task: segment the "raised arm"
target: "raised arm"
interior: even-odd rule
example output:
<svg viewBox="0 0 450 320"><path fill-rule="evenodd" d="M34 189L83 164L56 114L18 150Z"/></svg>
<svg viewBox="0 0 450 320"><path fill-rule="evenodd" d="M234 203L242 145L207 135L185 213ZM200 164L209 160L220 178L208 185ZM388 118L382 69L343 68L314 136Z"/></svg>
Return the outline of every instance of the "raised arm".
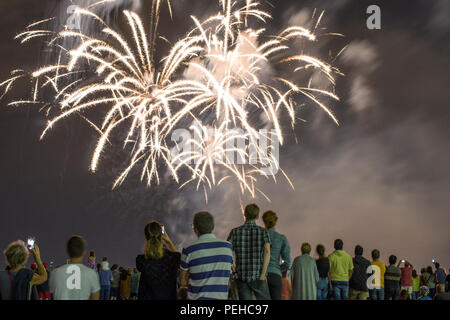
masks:
<svg viewBox="0 0 450 320"><path fill-rule="evenodd" d="M162 239L167 246L168 248L171 252L178 252L178 251L174 245L172 241L168 235L166 231L162 236Z"/></svg>
<svg viewBox="0 0 450 320"><path fill-rule="evenodd" d="M31 251L34 257L34 259L38 268L37 273L34 274L32 279L30 283L32 285L39 285L43 283L47 280L47 273L44 267L41 259L40 254L39 248L37 244L36 243L34 247Z"/></svg>

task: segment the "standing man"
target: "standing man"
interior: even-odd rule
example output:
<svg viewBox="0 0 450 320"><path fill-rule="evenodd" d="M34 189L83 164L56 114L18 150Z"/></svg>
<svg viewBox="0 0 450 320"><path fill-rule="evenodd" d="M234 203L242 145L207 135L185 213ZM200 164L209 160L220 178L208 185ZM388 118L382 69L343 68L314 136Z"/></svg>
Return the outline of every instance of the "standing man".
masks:
<svg viewBox="0 0 450 320"><path fill-rule="evenodd" d="M400 287L401 271L399 267L395 265L397 258L394 254L389 257L389 265L386 269L384 278L385 290L385 300L398 300L400 293Z"/></svg>
<svg viewBox="0 0 450 320"><path fill-rule="evenodd" d="M412 297L413 293L413 278L412 280L413 274L413 270L414 270L412 265L409 261L405 260L401 260L398 264L398 268L403 262L405 266L400 268L401 272L401 281L400 279L401 290L406 290Z"/></svg>
<svg viewBox="0 0 450 320"><path fill-rule="evenodd" d="M97 271L99 276L101 288L100 295L100 300L110 300L111 287L111 283L113 279L113 275L111 270L109 268L109 262L107 261L103 261L101 265L101 269Z"/></svg>
<svg viewBox="0 0 450 320"><path fill-rule="evenodd" d="M200 212L194 215L193 222L193 227L198 239L183 249L181 259L180 282L180 293L187 290L188 294L188 300L228 300L228 287L233 261L233 255L231 243L217 238L212 232L214 228L214 217L208 212Z"/></svg>
<svg viewBox="0 0 450 320"><path fill-rule="evenodd" d="M378 249L374 249L371 254L372 256L372 260L371 265L378 270L374 272L376 278L373 280L372 284L373 288L370 289L369 292L371 300L384 300L385 287L384 289L385 280L384 277L385 277L386 267L383 262L379 260L380 256L380 252Z"/></svg>
<svg viewBox="0 0 450 320"><path fill-rule="evenodd" d="M439 293L444 293L445 291L445 284L446 274L444 269L439 266L441 265L437 262L435 262L436 273L435 271L437 283L436 288L436 292Z"/></svg>
<svg viewBox="0 0 450 320"><path fill-rule="evenodd" d="M243 300L270 300L270 295L267 280L267 271L270 260L270 239L266 229L257 226L255 222L258 218L259 214L259 207L255 204L248 204L244 211L245 223L241 226L232 230L227 239L231 242L236 259L236 266L238 277L238 288L240 299Z"/></svg>
<svg viewBox="0 0 450 320"><path fill-rule="evenodd" d="M75 235L70 238L67 243L67 253L69 257L68 263L54 270L50 279L50 291L53 295L54 300L99 300L100 292L100 284L97 272L83 264L83 258L86 252L86 244L84 239L80 236Z"/></svg>
<svg viewBox="0 0 450 320"><path fill-rule="evenodd" d="M334 243L335 251L331 254L328 257L330 265L330 271L329 271L331 283L332 283L334 298L336 300L348 300L349 286L349 279L351 278L353 269L354 269L353 262L351 256L343 250L343 241L340 239L336 239Z"/></svg>
<svg viewBox="0 0 450 320"><path fill-rule="evenodd" d="M350 300L367 300L369 296L367 282L369 276L367 272L371 265L370 261L363 257L363 250L362 246L358 245L355 248L355 256L353 259L353 263L354 267L353 271L352 276L349 283L350 291Z"/></svg>

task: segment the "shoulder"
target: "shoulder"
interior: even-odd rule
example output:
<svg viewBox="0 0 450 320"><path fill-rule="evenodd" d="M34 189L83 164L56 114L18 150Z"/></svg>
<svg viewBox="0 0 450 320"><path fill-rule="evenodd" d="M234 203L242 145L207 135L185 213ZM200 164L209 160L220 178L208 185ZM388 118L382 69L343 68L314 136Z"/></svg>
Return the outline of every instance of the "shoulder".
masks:
<svg viewBox="0 0 450 320"><path fill-rule="evenodd" d="M296 264L300 262L301 260L301 256L298 256L294 258L293 263L294 264Z"/></svg>
<svg viewBox="0 0 450 320"><path fill-rule="evenodd" d="M79 266L83 273L85 273L91 277L97 277L98 275L98 273L94 270L84 265L79 265ZM106 274L106 270L101 270L99 271L104 271Z"/></svg>
<svg viewBox="0 0 450 320"><path fill-rule="evenodd" d="M278 233L279 236L282 241L287 242L288 242L288 240L286 236L282 234Z"/></svg>
<svg viewBox="0 0 450 320"><path fill-rule="evenodd" d="M174 252L167 250L166 250L165 254L169 257L176 259L179 259L181 255L179 252Z"/></svg>

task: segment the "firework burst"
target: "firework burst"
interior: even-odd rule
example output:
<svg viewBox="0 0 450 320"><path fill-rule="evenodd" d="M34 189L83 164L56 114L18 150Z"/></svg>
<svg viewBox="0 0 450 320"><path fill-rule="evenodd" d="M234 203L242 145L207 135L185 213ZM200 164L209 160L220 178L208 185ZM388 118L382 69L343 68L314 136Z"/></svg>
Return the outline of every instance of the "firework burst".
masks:
<svg viewBox="0 0 450 320"><path fill-rule="evenodd" d="M296 118L295 95L303 95L319 106L337 123L337 119L319 97L338 98L332 90L324 90L312 87L310 81L302 85L291 79L291 75L311 68L325 75L333 89L335 84L335 75L339 70L316 58L296 51L292 43L299 39L311 42L316 41L315 31L321 20L320 16L313 30L298 26L289 27L277 35L268 36L264 27L272 16L260 8L259 1L248 0L241 6L231 0L219 0L220 12L202 21L192 16L195 27L173 45L161 62L154 63L161 1L153 0L149 33L145 31L141 18L135 12L123 11L131 37L127 37L110 27L98 16L87 8L78 10L78 14L97 23L101 31L101 36L94 36L85 32L64 29L56 33L40 27L51 19L43 20L28 26L26 31L16 36L23 43L38 37L48 38L48 45L58 49L58 57L54 64L43 66L30 74L16 69L9 79L0 84L6 94L18 79L29 76L33 79L32 99L15 101L9 105L28 103L50 105L57 110L57 115L51 118L42 134L41 139L60 121L77 114L86 120L100 135L91 160L90 170L95 172L101 160L102 153L109 144L109 138L113 132L126 130L122 146L130 150L130 162L114 182L114 187L119 186L136 166L141 168L141 178L148 184L160 182L159 168L161 163L181 186L196 180L197 187L210 188L233 176L240 185L242 192L249 191L253 197L258 190L255 186L258 176L274 177L279 168L278 157L269 154L258 142L262 138L258 126L252 119L255 114L264 114L266 127L274 130L277 143L283 144L283 129L279 116L283 111L289 115L293 128ZM185 121L193 123L189 127L195 138L186 142L194 147L175 154L168 144L173 132ZM289 63L295 67L287 76L268 76L264 71L272 65ZM104 112L101 123L96 123L84 114L94 108ZM53 99L52 104L42 101L39 94L45 88L51 88ZM77 39L77 47L68 50L59 44L63 39ZM186 182L180 181L179 172L184 169L192 175ZM239 159L253 159L249 162L230 160L229 154L237 154ZM247 142L245 146L237 147L230 143L238 140ZM275 140L270 135L269 143ZM171 12L170 1L166 1ZM249 28L256 24L259 28Z"/></svg>

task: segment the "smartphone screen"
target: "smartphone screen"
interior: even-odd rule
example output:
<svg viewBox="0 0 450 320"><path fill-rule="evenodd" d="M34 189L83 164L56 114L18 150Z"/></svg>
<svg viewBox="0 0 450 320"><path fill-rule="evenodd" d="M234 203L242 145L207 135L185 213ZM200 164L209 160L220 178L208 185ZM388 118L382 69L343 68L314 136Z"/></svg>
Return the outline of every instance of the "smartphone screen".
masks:
<svg viewBox="0 0 450 320"><path fill-rule="evenodd" d="M162 226L162 234L166 233L165 232L165 226Z"/></svg>
<svg viewBox="0 0 450 320"><path fill-rule="evenodd" d="M34 248L35 240L31 238L27 240L27 245L29 250L30 248L30 250Z"/></svg>

